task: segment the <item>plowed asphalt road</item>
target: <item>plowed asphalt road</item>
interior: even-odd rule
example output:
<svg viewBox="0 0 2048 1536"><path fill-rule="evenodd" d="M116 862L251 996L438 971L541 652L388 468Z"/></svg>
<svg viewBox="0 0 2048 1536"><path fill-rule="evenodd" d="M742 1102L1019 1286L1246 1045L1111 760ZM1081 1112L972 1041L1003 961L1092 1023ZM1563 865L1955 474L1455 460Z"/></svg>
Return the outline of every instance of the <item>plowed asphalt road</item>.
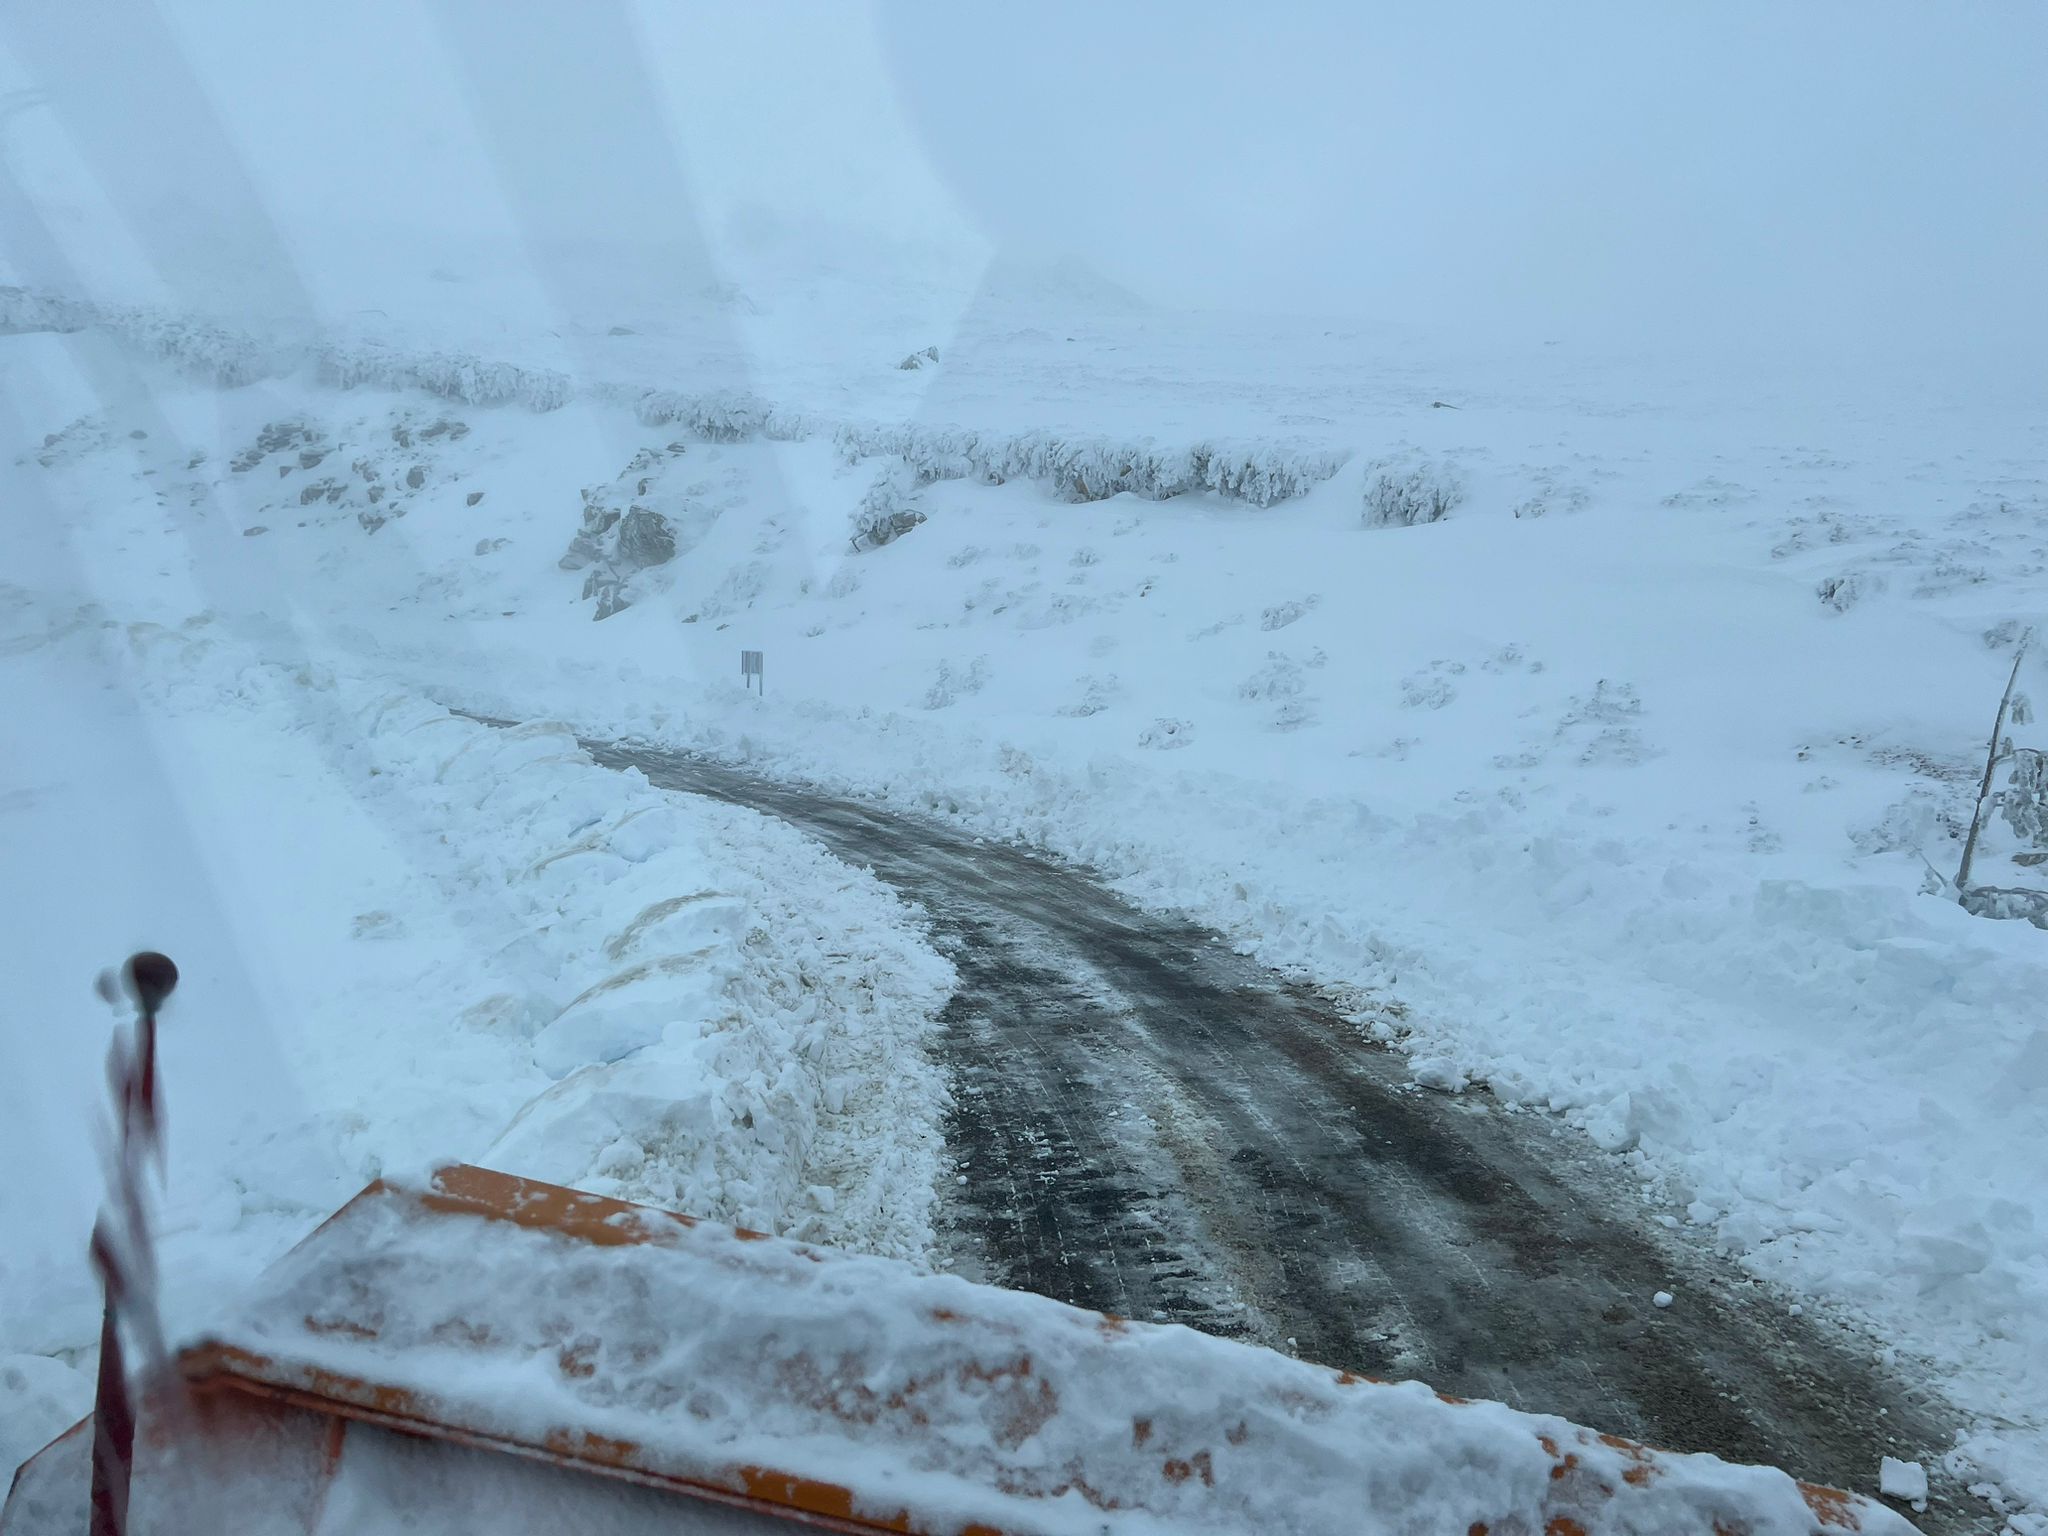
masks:
<svg viewBox="0 0 2048 1536"><path fill-rule="evenodd" d="M1322 998L1233 953L1209 930L1139 912L1085 872L922 819L652 748L588 743L601 764L639 767L656 786L729 800L790 821L921 905L961 976L941 1044L955 1094L946 1139L965 1181L949 1190L939 1261L960 1273L1135 1318L1177 1321L1375 1376L1421 1379L1446 1392L1499 1399L1665 1447L1775 1463L1803 1478L1873 1492L1881 1454L1933 1462L1951 1440L1939 1402L1880 1371L1871 1342L1789 1310L1783 1298L1657 1227L1612 1163L1541 1115L1509 1113L1482 1092L1451 1097L1415 1089L1398 1055L1371 1045ZM1939 1501L1920 1521L1929 1531L1979 1528L1982 1512ZM1652 1305L1659 1289L1677 1295L1668 1311Z"/></svg>

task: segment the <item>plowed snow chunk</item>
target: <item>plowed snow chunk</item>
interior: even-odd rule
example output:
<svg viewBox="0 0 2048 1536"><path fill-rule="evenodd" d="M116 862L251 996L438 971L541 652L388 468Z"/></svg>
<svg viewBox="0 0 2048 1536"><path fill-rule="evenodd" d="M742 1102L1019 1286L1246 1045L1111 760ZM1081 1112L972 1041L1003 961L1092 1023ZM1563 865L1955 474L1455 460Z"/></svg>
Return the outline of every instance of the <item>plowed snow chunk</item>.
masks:
<svg viewBox="0 0 2048 1536"><path fill-rule="evenodd" d="M1446 1093L1460 1093L1469 1085L1469 1079L1464 1071L1447 1056L1425 1056L1413 1061L1410 1069L1412 1078L1419 1086Z"/></svg>
<svg viewBox="0 0 2048 1536"><path fill-rule="evenodd" d="M1908 1501L1916 1511L1924 1511L1928 1501L1928 1476L1922 1464L1885 1456L1881 1461L1879 1488L1883 1495Z"/></svg>

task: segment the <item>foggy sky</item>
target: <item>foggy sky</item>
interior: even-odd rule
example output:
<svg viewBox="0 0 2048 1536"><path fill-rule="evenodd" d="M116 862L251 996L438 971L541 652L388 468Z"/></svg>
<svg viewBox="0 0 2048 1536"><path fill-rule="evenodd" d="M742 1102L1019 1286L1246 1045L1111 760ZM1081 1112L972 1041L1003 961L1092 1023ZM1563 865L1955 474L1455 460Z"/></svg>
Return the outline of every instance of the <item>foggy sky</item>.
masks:
<svg viewBox="0 0 2048 1536"><path fill-rule="evenodd" d="M1132 286L1198 303L1261 303L1566 328L1663 326L1809 330L1823 339L1871 327L2043 333L2048 253L2048 8L1799 3L1394 6L1034 5L997 20L978 8L899 0L883 8L883 30L907 108L953 193L997 239L1067 238Z"/></svg>
<svg viewBox="0 0 2048 1536"><path fill-rule="evenodd" d="M1460 331L1741 340L1851 349L1883 340L2005 353L2047 347L2048 10L2032 3L1944 6L1874 3L1472 5L947 3L692 5L402 0L163 5L179 58L160 64L101 9L24 0L0 18L0 92L38 87L96 126L102 157L131 144L136 183L194 210L195 243L239 241L254 201L316 269L321 229L349 221L428 246L442 233L513 242L541 227L596 240L652 243L715 274L736 233L766 221L797 231L840 228L931 251L1074 254L1141 296L1165 304L1383 317ZM0 126L10 168L46 200L105 197L64 132L31 107ZM181 141L193 117L163 80L186 69L247 180L230 194ZM480 106L477 81L505 81L503 100Z"/></svg>

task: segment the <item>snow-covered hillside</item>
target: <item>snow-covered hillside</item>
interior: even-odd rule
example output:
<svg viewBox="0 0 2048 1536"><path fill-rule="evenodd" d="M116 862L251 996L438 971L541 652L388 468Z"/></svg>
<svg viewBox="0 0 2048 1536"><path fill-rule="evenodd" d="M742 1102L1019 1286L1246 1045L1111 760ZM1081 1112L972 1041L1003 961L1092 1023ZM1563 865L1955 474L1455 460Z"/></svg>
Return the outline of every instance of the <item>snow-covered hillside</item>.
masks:
<svg viewBox="0 0 2048 1536"><path fill-rule="evenodd" d="M659 374L637 338L578 376L327 343L291 350L144 318L28 314L15 322L87 328L0 339L10 434L10 690L43 725L9 762L7 829L90 824L99 767L56 789L49 739L152 745L205 820L247 830L201 851L215 912L193 925L277 976L233 1021L279 1063L236 1068L308 1099L250 1113L306 1171L180 1220L192 1261L232 1269L278 1243L378 1159L479 1151L509 1120L536 1173L914 1253L920 1209L868 1181L930 1179L931 1143L913 1134L886 1175L860 1165L873 1126L833 1101L841 1079L871 1084L890 1126L930 1126L930 1078L899 1078L946 978L870 881L810 907L834 878L788 833L608 783L599 826L632 844L641 809L694 851L589 848L594 773L556 732L493 739L422 702L668 741L941 814L1088 862L1145 905L1190 912L1353 1001L1361 1030L1412 1053L1417 1083L1559 1117L1640 1174L1645 1220L1689 1228L1948 1389L1974 1425L1953 1470L2048 1506L2048 1033L2037 1022L2048 936L1926 894L1927 864L1952 875L1998 695L2048 578L2048 441L2028 400L1933 403L1876 381L1642 389L1626 367L1547 354L1439 369L1388 339L1189 324L1152 313L1008 323L981 337L874 336L781 394ZM853 1056L768 1092L817 1175L706 1133L681 1172L634 1125L661 1083L568 1087L611 1046L539 1020L633 957L604 951L671 898L673 942L707 996L750 997L748 1027L842 1040ZM59 888L33 940L84 973L110 957L94 890ZM18 1294L39 1323L0 1348L73 1352L91 1339L82 1267L63 1296ZM881 989L857 1018L812 1019L786 986L813 967L838 999L851 966ZM112 653L129 682L162 696L132 719L72 682ZM2033 834L2000 823L1992 884L2035 881ZM300 793L361 832L299 847ZM654 1027L624 1006L588 1009L595 1033ZM741 690L739 649L766 652L764 693ZM83 1012L62 988L28 994L43 1017ZM343 929L361 969L321 985ZM745 1030L715 1078L751 1082ZM422 1017L459 1021L450 1033L396 1043ZM255 1144L220 1131L220 1168Z"/></svg>

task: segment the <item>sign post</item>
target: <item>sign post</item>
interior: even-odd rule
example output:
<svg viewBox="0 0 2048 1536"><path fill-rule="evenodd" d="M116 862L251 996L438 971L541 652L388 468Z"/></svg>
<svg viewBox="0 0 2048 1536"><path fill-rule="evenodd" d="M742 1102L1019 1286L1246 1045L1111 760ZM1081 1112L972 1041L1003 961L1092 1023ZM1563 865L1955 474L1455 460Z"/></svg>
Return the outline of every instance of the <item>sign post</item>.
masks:
<svg viewBox="0 0 2048 1536"><path fill-rule="evenodd" d="M763 652L759 650L749 650L743 649L741 655L743 686L751 682L764 698L765 688L763 677Z"/></svg>

